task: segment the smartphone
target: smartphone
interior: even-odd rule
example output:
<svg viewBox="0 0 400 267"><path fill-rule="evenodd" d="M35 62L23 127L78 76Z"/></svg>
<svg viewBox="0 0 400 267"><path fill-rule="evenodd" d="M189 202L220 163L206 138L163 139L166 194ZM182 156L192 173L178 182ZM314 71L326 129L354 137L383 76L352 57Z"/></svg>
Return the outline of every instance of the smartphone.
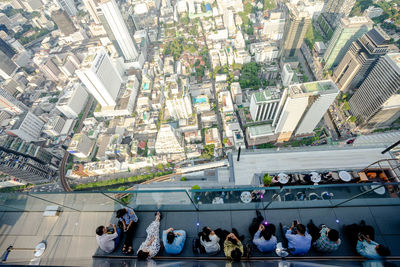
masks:
<svg viewBox="0 0 400 267"><path fill-rule="evenodd" d="M295 227L297 226L297 220L293 221L294 228Z"/></svg>

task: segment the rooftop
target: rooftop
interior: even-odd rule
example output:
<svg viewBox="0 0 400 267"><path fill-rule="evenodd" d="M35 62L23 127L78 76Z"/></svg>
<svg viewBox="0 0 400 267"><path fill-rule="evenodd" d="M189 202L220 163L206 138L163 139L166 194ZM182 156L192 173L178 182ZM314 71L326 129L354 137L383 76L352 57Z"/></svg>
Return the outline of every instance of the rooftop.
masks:
<svg viewBox="0 0 400 267"><path fill-rule="evenodd" d="M251 137L256 137L261 136L274 134L274 126L273 128L271 124L266 124L262 125L254 126L249 127L249 129Z"/></svg>
<svg viewBox="0 0 400 267"><path fill-rule="evenodd" d="M392 59L395 64L400 68L400 53L388 53L387 56Z"/></svg>

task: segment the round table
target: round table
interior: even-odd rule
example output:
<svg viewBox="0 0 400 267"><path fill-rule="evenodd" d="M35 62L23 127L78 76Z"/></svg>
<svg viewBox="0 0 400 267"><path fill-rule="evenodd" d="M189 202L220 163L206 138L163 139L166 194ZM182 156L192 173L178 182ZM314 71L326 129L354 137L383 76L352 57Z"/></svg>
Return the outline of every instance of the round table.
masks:
<svg viewBox="0 0 400 267"><path fill-rule="evenodd" d="M278 175L278 179L279 183L284 184L288 183L289 179L287 174L283 173L281 173Z"/></svg>
<svg viewBox="0 0 400 267"><path fill-rule="evenodd" d="M340 171L339 173L339 177L342 181L347 182L351 181L352 177L351 174L346 171Z"/></svg>
<svg viewBox="0 0 400 267"><path fill-rule="evenodd" d="M310 173L311 177L311 181L315 183L317 183L321 181L321 176L316 172L312 172Z"/></svg>
<svg viewBox="0 0 400 267"><path fill-rule="evenodd" d="M379 186L381 186L377 184L373 184L372 186L371 184L371 189L372 189L376 188L374 191L375 193L381 195L385 194L386 191L384 186L381 187L379 187Z"/></svg>
<svg viewBox="0 0 400 267"><path fill-rule="evenodd" d="M220 197L216 197L212 200L212 204L223 204L224 202L222 198Z"/></svg>
<svg viewBox="0 0 400 267"><path fill-rule="evenodd" d="M249 191L245 191L241 193L240 198L243 203L250 203L252 200L251 193Z"/></svg>

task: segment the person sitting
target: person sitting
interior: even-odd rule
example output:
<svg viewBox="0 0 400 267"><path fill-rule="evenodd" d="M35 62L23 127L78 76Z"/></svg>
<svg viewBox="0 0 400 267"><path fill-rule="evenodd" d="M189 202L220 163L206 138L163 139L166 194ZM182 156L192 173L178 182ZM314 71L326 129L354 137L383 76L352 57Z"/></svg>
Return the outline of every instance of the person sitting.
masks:
<svg viewBox="0 0 400 267"><path fill-rule="evenodd" d="M244 250L242 242L239 239L234 233L231 233L226 236L226 238L224 242L224 252L227 259L232 260L236 262L239 262L244 253Z"/></svg>
<svg viewBox="0 0 400 267"><path fill-rule="evenodd" d="M358 237L358 240L356 249L359 254L364 257L368 259L382 259L382 258L390 255L391 254L390 250L386 246L379 244L375 242L370 239L369 235L364 236L361 232Z"/></svg>
<svg viewBox="0 0 400 267"><path fill-rule="evenodd" d="M219 250L220 252L220 247L219 243L220 239L213 230L209 227L204 227L200 233L199 234L200 243L204 248L207 254L208 253L217 253Z"/></svg>
<svg viewBox="0 0 400 267"><path fill-rule="evenodd" d="M264 225L264 218L259 211L256 211L256 213L257 217L253 219L252 223L249 227L249 231L252 238L253 238L253 242L261 252L269 252L275 250L277 242L277 238L274 236L276 229L274 225L272 224L268 224Z"/></svg>
<svg viewBox="0 0 400 267"><path fill-rule="evenodd" d="M116 213L116 217L118 218L121 225L121 227L126 233L126 237L122 250L123 253L131 253L133 250L132 245L133 237L135 230L137 226L138 218L133 210L129 208L122 208L124 209L119 209Z"/></svg>
<svg viewBox="0 0 400 267"><path fill-rule="evenodd" d="M303 224L299 224L296 220L296 226L294 221L290 228L285 227L284 230L285 237L288 241L288 247L292 255L305 255L309 250L311 246L312 237L310 236L306 230L306 228Z"/></svg>
<svg viewBox="0 0 400 267"><path fill-rule="evenodd" d="M161 213L156 211L155 220L147 227L146 231L147 235L146 239L140 246L137 252L137 256L138 260L145 260L153 257L159 252L160 248L159 227L160 227Z"/></svg>
<svg viewBox="0 0 400 267"><path fill-rule="evenodd" d="M175 230L172 228L166 229L168 230L163 231L162 239L164 246L165 252L169 254L173 254L175 255L181 253L182 250L184 246L186 238L186 232L183 230Z"/></svg>
<svg viewBox="0 0 400 267"><path fill-rule="evenodd" d="M339 233L337 230L333 229L329 229L326 225L322 225L321 229L315 226L311 219L310 222L307 226L308 229L312 238L312 244L315 249L320 252L332 252L337 250L341 244L341 241L339 237Z"/></svg>
<svg viewBox="0 0 400 267"><path fill-rule="evenodd" d="M104 252L109 253L113 252L118 246L122 232L122 230L121 229L117 229L115 224L110 224L106 227L102 226L97 227L96 232L96 239L99 246Z"/></svg>

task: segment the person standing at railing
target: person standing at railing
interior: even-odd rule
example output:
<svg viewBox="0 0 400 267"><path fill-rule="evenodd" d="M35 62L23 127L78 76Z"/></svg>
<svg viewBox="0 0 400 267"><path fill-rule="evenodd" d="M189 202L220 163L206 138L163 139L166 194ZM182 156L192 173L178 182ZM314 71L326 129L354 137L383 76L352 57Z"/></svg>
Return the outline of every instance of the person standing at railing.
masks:
<svg viewBox="0 0 400 267"><path fill-rule="evenodd" d="M157 212L155 216L155 220L148 226L146 230L147 234L146 240L141 244L138 250L137 254L138 260L145 260L153 257L159 252L160 248L160 239L159 235L160 221L162 217L160 212Z"/></svg>
<svg viewBox="0 0 400 267"><path fill-rule="evenodd" d="M138 218L133 209L127 208L122 208L124 209L120 209L116 212L116 216L119 220L119 226L125 233L126 237L122 250L123 253L132 253L133 251L132 245L133 237L135 231L137 226L138 220Z"/></svg>

